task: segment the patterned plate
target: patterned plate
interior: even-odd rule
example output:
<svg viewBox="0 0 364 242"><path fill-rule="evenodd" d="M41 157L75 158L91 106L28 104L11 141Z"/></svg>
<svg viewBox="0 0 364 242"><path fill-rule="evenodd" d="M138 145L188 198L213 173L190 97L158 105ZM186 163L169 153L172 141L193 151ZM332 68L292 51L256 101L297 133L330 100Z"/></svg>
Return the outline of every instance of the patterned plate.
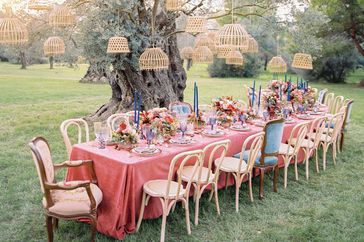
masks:
<svg viewBox="0 0 364 242"><path fill-rule="evenodd" d="M225 132L221 130L218 130L215 132L214 133L208 130L205 130L201 133L204 135L208 137L220 137L226 134L225 133Z"/></svg>
<svg viewBox="0 0 364 242"><path fill-rule="evenodd" d="M152 147L154 148L142 147L136 147L131 150L131 152L136 154L140 156L153 156L157 155L161 153L161 150L158 148L156 148Z"/></svg>
<svg viewBox="0 0 364 242"><path fill-rule="evenodd" d="M312 116L307 114L300 114L302 115L297 115L297 118L304 120L311 120L316 118Z"/></svg>
<svg viewBox="0 0 364 242"><path fill-rule="evenodd" d="M196 141L192 139L188 138L183 138L185 139L179 138L175 139L171 139L170 142L170 143L174 145L186 146L191 145L196 143Z"/></svg>
<svg viewBox="0 0 364 242"><path fill-rule="evenodd" d="M236 131L242 131L240 132L250 131L251 129L250 127L246 126L238 125L234 125L236 126L231 126L230 129Z"/></svg>

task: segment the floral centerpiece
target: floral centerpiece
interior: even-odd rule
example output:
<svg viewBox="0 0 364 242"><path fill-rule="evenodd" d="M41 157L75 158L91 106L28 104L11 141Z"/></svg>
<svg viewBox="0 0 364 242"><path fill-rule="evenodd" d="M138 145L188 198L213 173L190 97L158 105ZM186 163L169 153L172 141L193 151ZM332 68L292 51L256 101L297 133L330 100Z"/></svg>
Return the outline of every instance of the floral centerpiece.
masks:
<svg viewBox="0 0 364 242"><path fill-rule="evenodd" d="M281 86L282 88L282 93L285 94L288 90L288 82L286 82L278 80L273 80L271 81L270 81L267 87L269 89L274 92L279 93L280 91Z"/></svg>
<svg viewBox="0 0 364 242"><path fill-rule="evenodd" d="M165 140L169 139L176 134L177 128L177 122L174 118L168 111L166 108L156 108L146 111L141 112L141 127L143 127L143 125L150 125L156 129L158 133L158 134L162 135Z"/></svg>
<svg viewBox="0 0 364 242"><path fill-rule="evenodd" d="M199 111L199 113L198 117L196 117L196 113L194 112L192 112L192 113L188 115L188 121L189 123L193 123L195 128L195 129L199 129L205 125L206 121L206 117L205 117L203 112Z"/></svg>
<svg viewBox="0 0 364 242"><path fill-rule="evenodd" d="M132 127L124 123L120 123L118 129L112 132L112 141L116 143L117 143L117 149L130 149L134 147L138 142L139 141L137 131Z"/></svg>
<svg viewBox="0 0 364 242"><path fill-rule="evenodd" d="M233 124L234 118L234 117L245 110L245 107L242 102L238 100L234 100L232 96L222 96L224 97L217 98L212 100L212 105L215 110L216 110L216 114L218 122L222 124L224 126L230 126L232 122Z"/></svg>
<svg viewBox="0 0 364 242"><path fill-rule="evenodd" d="M265 106L266 107L271 119L275 118L281 111L282 107L282 103L279 98L279 96L277 93L273 92L268 92L270 93L265 93L263 96L263 98Z"/></svg>

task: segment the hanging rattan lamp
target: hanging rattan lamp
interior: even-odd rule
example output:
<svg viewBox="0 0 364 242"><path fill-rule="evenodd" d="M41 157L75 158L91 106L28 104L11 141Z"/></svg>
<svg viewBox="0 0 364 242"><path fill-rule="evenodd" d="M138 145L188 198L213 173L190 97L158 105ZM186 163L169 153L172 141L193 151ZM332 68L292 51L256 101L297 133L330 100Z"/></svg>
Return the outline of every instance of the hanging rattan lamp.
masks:
<svg viewBox="0 0 364 242"><path fill-rule="evenodd" d="M64 27L72 25L75 23L75 17L74 15L69 8L63 5L58 5L53 8L49 15L49 23L51 26L60 27Z"/></svg>
<svg viewBox="0 0 364 242"><path fill-rule="evenodd" d="M6 8L8 9L5 9L6 13L4 18L0 18L0 44L12 45L16 45L23 44L28 41L28 32L26 26L17 18L13 16L10 8Z"/></svg>
<svg viewBox="0 0 364 242"><path fill-rule="evenodd" d="M45 42L43 47L44 53L45 56L48 57L53 56L57 56L61 55L65 53L65 45L63 39L57 36L51 36L53 37L49 37Z"/></svg>
<svg viewBox="0 0 364 242"><path fill-rule="evenodd" d="M187 47L183 48L180 52L181 58L184 59L192 59L193 52L193 48L191 47Z"/></svg>
<svg viewBox="0 0 364 242"><path fill-rule="evenodd" d="M258 43L254 38L250 36L249 38L249 42L248 47L245 52L246 53L258 53L259 49L259 47Z"/></svg>
<svg viewBox="0 0 364 242"><path fill-rule="evenodd" d="M196 38L195 44L195 47L206 46L208 47L213 54L216 54L217 52L217 50L215 42L214 43L213 39L209 38L207 34L205 33L201 34Z"/></svg>
<svg viewBox="0 0 364 242"><path fill-rule="evenodd" d="M239 48L246 48L248 45L248 34L241 24L225 24L219 32L218 34L219 44L220 46L224 46L228 45L229 46L233 46Z"/></svg>
<svg viewBox="0 0 364 242"><path fill-rule="evenodd" d="M222 58L222 59L226 58L231 51L235 50L235 47L231 46L217 46L217 54L216 58Z"/></svg>
<svg viewBox="0 0 364 242"><path fill-rule="evenodd" d="M169 59L166 53L160 48L147 48L141 55L139 59L139 64L140 70L157 70L168 69L169 65Z"/></svg>
<svg viewBox="0 0 364 242"><path fill-rule="evenodd" d="M218 31L211 31L207 32L207 37L211 39L214 43L216 47L219 45Z"/></svg>
<svg viewBox="0 0 364 242"><path fill-rule="evenodd" d="M130 49L129 48L127 39L124 37L114 36L116 37L111 37L108 42L107 53L117 54L118 53L130 53Z"/></svg>
<svg viewBox="0 0 364 242"><path fill-rule="evenodd" d="M51 6L48 0L29 0L28 3L28 9L33 10L39 10L37 11L46 10L50 10L51 8Z"/></svg>
<svg viewBox="0 0 364 242"><path fill-rule="evenodd" d="M186 22L185 32L194 34L197 33L202 33L207 31L206 27L206 23L207 21L205 17L195 16L191 16L187 18L187 24Z"/></svg>
<svg viewBox="0 0 364 242"><path fill-rule="evenodd" d="M302 69L311 70L313 69L312 60L312 58L310 54L300 53L296 53L294 56L293 61L291 66L294 68Z"/></svg>
<svg viewBox="0 0 364 242"><path fill-rule="evenodd" d="M199 46L201 47L196 47L193 52L192 58L194 63L205 63L209 64L213 62L213 54L210 49L206 46Z"/></svg>
<svg viewBox="0 0 364 242"><path fill-rule="evenodd" d="M281 56L275 56L268 62L267 69L272 73L286 73L287 71L287 65L286 63Z"/></svg>
<svg viewBox="0 0 364 242"><path fill-rule="evenodd" d="M183 1L181 0L166 0L165 4L167 12L168 11L177 11L181 9L183 4Z"/></svg>
<svg viewBox="0 0 364 242"><path fill-rule="evenodd" d="M234 50L230 52L229 52L226 58L226 64L233 65L243 65L244 63L244 59L241 53L239 52L241 51Z"/></svg>

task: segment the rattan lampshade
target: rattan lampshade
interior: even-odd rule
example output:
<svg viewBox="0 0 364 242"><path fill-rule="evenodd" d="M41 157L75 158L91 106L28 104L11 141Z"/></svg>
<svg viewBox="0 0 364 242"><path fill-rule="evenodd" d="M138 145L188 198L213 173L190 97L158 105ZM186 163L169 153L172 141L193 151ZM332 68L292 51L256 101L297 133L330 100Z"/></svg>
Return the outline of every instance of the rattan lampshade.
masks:
<svg viewBox="0 0 364 242"><path fill-rule="evenodd" d="M184 59L192 59L193 52L193 48L191 47L186 47L182 49L180 53L180 54L183 60Z"/></svg>
<svg viewBox="0 0 364 242"><path fill-rule="evenodd" d="M287 65L281 56L275 56L269 61L267 67L270 72L275 73L286 73L287 71Z"/></svg>
<svg viewBox="0 0 364 242"><path fill-rule="evenodd" d="M51 6L48 0L29 0L28 3L28 9L33 10L50 10L51 8Z"/></svg>
<svg viewBox="0 0 364 242"><path fill-rule="evenodd" d="M140 70L157 70L168 69L169 65L169 59L166 53L160 48L147 48L141 55L139 59L139 64Z"/></svg>
<svg viewBox="0 0 364 242"><path fill-rule="evenodd" d="M220 58L226 58L231 51L235 50L235 47L231 46L217 46L217 56L215 57Z"/></svg>
<svg viewBox="0 0 364 242"><path fill-rule="evenodd" d="M239 51L235 50L234 50L230 52L229 52L226 58L226 64L233 65L243 65L244 63L244 59L242 55Z"/></svg>
<svg viewBox="0 0 364 242"><path fill-rule="evenodd" d="M128 40L124 37L120 37L116 36L115 37L111 37L108 42L107 53L115 53L113 54L120 53L129 53L130 51L128 44Z"/></svg>
<svg viewBox="0 0 364 242"><path fill-rule="evenodd" d="M49 23L51 26L62 27L73 25L75 21L75 17L69 8L63 5L57 5L59 6L55 6L49 15Z"/></svg>
<svg viewBox="0 0 364 242"><path fill-rule="evenodd" d="M249 39L248 47L247 48L245 52L248 53L258 53L259 49L258 43L254 38L250 36Z"/></svg>
<svg viewBox="0 0 364 242"><path fill-rule="evenodd" d="M183 1L181 0L166 0L165 4L167 12L168 11L176 11L180 10L183 4Z"/></svg>
<svg viewBox="0 0 364 242"><path fill-rule="evenodd" d="M209 64L213 62L213 54L210 49L206 46L199 46L201 47L196 47L193 52L192 58L194 63L207 63Z"/></svg>
<svg viewBox="0 0 364 242"><path fill-rule="evenodd" d="M200 33L205 32L207 31L206 26L205 27L207 21L205 17L195 16L191 16L187 18L187 24L186 22L185 32L192 33Z"/></svg>
<svg viewBox="0 0 364 242"><path fill-rule="evenodd" d="M219 45L218 31L210 31L207 33L207 37L209 38L214 42L216 47Z"/></svg>
<svg viewBox="0 0 364 242"><path fill-rule="evenodd" d="M208 47L213 54L216 54L217 52L217 50L215 42L214 43L213 39L209 38L207 34L205 33L201 34L196 38L195 44L195 47L206 46Z"/></svg>
<svg viewBox="0 0 364 242"><path fill-rule="evenodd" d="M238 48L246 48L248 45L248 34L241 24L225 24L219 32L218 35L219 40L219 44L220 46L224 46L228 45L230 46L234 46Z"/></svg>
<svg viewBox="0 0 364 242"><path fill-rule="evenodd" d="M7 44L12 45L23 44L28 41L28 32L26 27L18 18L14 17L6 17L4 18L0 18L0 44Z"/></svg>
<svg viewBox="0 0 364 242"><path fill-rule="evenodd" d="M313 68L312 62L312 58L310 54L298 53L297 52L294 56L292 64L293 69L294 68L303 69L312 70Z"/></svg>
<svg viewBox="0 0 364 242"><path fill-rule="evenodd" d="M65 45L63 39L57 36L52 36L54 37L49 37L45 42L43 47L44 53L44 54L46 57L55 56L61 55L65 53Z"/></svg>

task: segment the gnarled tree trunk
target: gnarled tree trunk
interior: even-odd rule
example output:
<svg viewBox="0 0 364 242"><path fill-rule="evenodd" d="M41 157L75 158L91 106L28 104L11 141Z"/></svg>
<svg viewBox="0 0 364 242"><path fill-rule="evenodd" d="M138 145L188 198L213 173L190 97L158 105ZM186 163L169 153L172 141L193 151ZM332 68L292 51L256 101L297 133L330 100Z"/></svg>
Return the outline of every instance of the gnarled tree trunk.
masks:
<svg viewBox="0 0 364 242"><path fill-rule="evenodd" d="M22 49L20 52L20 59L21 65L21 69L26 69L27 64L26 60L26 56L24 51Z"/></svg>

